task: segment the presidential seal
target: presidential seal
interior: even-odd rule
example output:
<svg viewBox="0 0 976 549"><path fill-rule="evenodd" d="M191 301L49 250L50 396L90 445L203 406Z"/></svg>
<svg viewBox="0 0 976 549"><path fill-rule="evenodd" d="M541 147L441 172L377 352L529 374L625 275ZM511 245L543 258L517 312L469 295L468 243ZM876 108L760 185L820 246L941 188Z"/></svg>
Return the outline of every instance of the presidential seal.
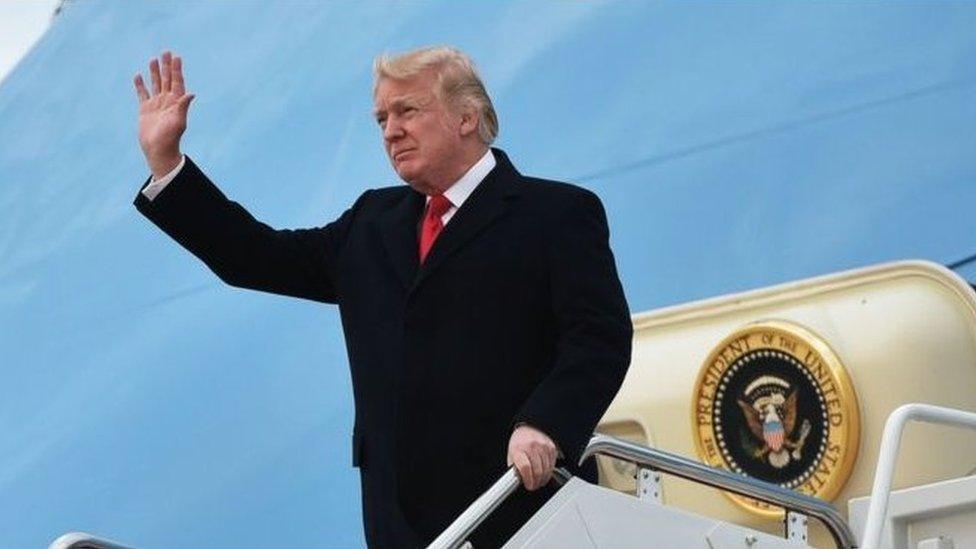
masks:
<svg viewBox="0 0 976 549"><path fill-rule="evenodd" d="M751 324L726 337L707 357L698 376L693 399L692 420L698 454L704 463L770 482L827 500L834 498L847 480L856 458L859 440L859 418L856 397L849 378L841 362L825 341L809 330L794 323L776 320ZM741 496L729 494L730 499L748 510L769 517L783 516L781 509Z"/></svg>

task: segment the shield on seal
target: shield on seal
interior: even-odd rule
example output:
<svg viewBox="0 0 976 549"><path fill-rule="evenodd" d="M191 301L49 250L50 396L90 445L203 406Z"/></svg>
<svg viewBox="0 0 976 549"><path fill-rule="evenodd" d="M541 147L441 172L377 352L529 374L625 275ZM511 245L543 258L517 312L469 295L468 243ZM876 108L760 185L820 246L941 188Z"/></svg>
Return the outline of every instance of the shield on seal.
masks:
<svg viewBox="0 0 976 549"><path fill-rule="evenodd" d="M770 421L763 424L763 438L770 448L775 452L780 450L784 441L784 431L782 423L778 421Z"/></svg>

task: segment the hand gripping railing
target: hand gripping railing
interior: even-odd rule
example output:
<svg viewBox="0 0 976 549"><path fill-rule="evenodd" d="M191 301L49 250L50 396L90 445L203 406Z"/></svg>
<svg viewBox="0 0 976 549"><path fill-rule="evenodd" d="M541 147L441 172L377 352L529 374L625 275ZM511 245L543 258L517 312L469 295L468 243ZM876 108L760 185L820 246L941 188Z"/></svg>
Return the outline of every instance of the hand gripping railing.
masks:
<svg viewBox="0 0 976 549"><path fill-rule="evenodd" d="M49 545L49 549L134 549L133 547L125 545L109 540L93 536L93 535L81 532L73 532L62 535Z"/></svg>
<svg viewBox="0 0 976 549"><path fill-rule="evenodd" d="M816 518L825 524L838 547L849 549L856 547L856 541L848 525L836 510L828 503L766 482L710 467L686 458L606 435L594 434L580 459L581 463L596 454L606 455L677 476L702 484L745 496ZM519 486L520 482L514 469L510 469L502 477L455 520L427 549L453 549L460 546L469 534Z"/></svg>
<svg viewBox="0 0 976 549"><path fill-rule="evenodd" d="M918 421L956 426L976 430L976 413L930 405L914 403L900 406L888 417L885 426L873 484L866 523L862 537L862 546L866 549L875 549L879 546L885 520L894 470L902 433L906 424L910 421Z"/></svg>

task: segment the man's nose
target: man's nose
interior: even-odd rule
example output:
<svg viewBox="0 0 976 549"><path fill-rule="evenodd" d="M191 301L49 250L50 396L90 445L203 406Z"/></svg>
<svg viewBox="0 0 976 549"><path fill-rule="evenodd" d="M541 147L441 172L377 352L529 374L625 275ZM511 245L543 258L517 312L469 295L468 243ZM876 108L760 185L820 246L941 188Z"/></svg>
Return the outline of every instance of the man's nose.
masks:
<svg viewBox="0 0 976 549"><path fill-rule="evenodd" d="M388 141L393 140L403 135L403 128L396 118L391 116L387 119L383 129L383 138Z"/></svg>

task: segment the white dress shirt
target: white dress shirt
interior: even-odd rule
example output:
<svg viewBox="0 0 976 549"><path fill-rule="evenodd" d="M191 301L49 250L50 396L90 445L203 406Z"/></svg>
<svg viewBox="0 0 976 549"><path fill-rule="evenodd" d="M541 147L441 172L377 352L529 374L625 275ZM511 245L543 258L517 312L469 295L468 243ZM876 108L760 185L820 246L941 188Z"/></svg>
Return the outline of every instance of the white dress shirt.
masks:
<svg viewBox="0 0 976 549"><path fill-rule="evenodd" d="M490 148L460 179L448 188L443 194L450 202L451 206L446 213L442 215L442 222L445 226L481 182L496 165L496 161ZM172 170L160 179L154 179L140 192L151 201L163 191L169 183L173 181L185 165L185 156L182 156L179 164ZM428 195L427 202L431 199Z"/></svg>
<svg viewBox="0 0 976 549"><path fill-rule="evenodd" d="M444 227L480 183L495 166L496 161L490 148L462 177L445 191L443 195L451 203L451 207L441 217ZM426 199L429 205L430 195Z"/></svg>
<svg viewBox="0 0 976 549"><path fill-rule="evenodd" d="M150 183L141 191L144 196L151 201L176 177L185 165L185 155L182 155L179 164L172 170L160 179L153 177Z"/></svg>

